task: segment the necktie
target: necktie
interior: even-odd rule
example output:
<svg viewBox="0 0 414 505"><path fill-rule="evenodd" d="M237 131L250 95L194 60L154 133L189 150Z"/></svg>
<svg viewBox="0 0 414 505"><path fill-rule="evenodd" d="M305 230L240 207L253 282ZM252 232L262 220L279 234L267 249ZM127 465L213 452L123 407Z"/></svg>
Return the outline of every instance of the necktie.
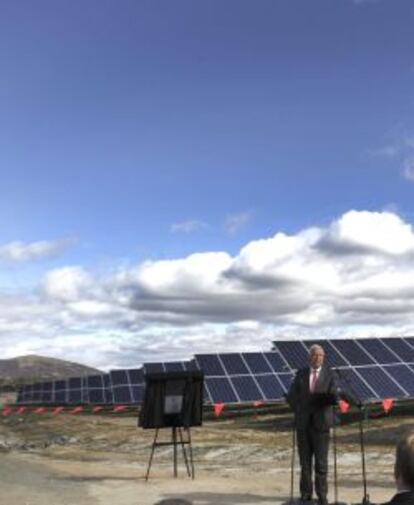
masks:
<svg viewBox="0 0 414 505"><path fill-rule="evenodd" d="M317 370L315 369L313 370L312 371L311 382L310 387L310 391L312 394L315 390L317 379Z"/></svg>

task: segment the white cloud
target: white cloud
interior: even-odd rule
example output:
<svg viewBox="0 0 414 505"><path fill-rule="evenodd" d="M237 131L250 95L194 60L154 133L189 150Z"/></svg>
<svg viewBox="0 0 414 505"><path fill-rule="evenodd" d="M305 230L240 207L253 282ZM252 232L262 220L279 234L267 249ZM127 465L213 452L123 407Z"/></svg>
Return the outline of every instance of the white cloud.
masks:
<svg viewBox="0 0 414 505"><path fill-rule="evenodd" d="M191 233L200 230L208 228L208 224L199 220L192 219L177 223L171 225L170 230L173 233L180 232L187 233Z"/></svg>
<svg viewBox="0 0 414 505"><path fill-rule="evenodd" d="M227 215L225 219L225 229L230 235L234 235L247 225L251 221L252 217L252 213L248 211L244 212L236 213Z"/></svg>
<svg viewBox="0 0 414 505"><path fill-rule="evenodd" d="M94 284L92 276L79 266L75 266L73 267L65 267L52 270L46 274L42 282L42 290L46 296L52 299L64 302L69 302L77 300L83 296L87 290L91 289Z"/></svg>
<svg viewBox="0 0 414 505"><path fill-rule="evenodd" d="M401 172L401 176L410 182L414 182L414 136L410 134L405 133L394 140L394 142L377 149L371 151L371 155L396 160L399 164Z"/></svg>
<svg viewBox="0 0 414 505"><path fill-rule="evenodd" d="M234 257L225 252L205 252L174 260L148 261L99 277L80 266L65 267L49 271L41 281L38 290L20 296L0 294L0 335L4 357L27 352L50 355L85 362L97 367L137 366L144 361L190 358L195 353L214 351L269 349L271 340L278 337L364 336L414 333L414 233L411 225L391 211L373 212L352 210L339 217L328 226L308 228L291 235L279 232L271 237L249 242Z"/></svg>
<svg viewBox="0 0 414 505"><path fill-rule="evenodd" d="M414 182L414 135L408 133L404 133L394 138L394 141L382 147L370 151L370 155L392 160L399 165L400 173L403 178L410 182Z"/></svg>
<svg viewBox="0 0 414 505"><path fill-rule="evenodd" d="M12 262L20 262L20 263L36 261L53 258L61 255L68 249L74 245L76 241L75 239L61 239L63 240L51 241L39 241L26 244L20 241L14 241L0 246L0 258Z"/></svg>
<svg viewBox="0 0 414 505"><path fill-rule="evenodd" d="M401 218L395 214L390 212L364 212L350 211L332 224L321 241L330 246L336 248L336 253L344 252L348 253L369 250L391 254L399 255L414 251L414 237L413 230L411 225L403 222Z"/></svg>
<svg viewBox="0 0 414 505"><path fill-rule="evenodd" d="M401 152L401 146L397 145L388 145L372 150L371 149L370 154L373 156L388 158L392 159L397 157Z"/></svg>
<svg viewBox="0 0 414 505"><path fill-rule="evenodd" d="M362 4L375 3L379 1L380 0L353 0L353 3L358 4L356 5Z"/></svg>
<svg viewBox="0 0 414 505"><path fill-rule="evenodd" d="M414 182L414 156L405 159L403 165L403 176L408 180Z"/></svg>

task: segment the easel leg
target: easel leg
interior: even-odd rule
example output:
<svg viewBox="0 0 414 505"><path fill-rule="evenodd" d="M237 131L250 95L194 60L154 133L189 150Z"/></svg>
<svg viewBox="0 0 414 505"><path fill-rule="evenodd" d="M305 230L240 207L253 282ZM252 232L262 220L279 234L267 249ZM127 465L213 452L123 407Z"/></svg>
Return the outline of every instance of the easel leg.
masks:
<svg viewBox="0 0 414 505"><path fill-rule="evenodd" d="M174 427L172 429L172 434L173 454L173 459L174 473L174 477L176 478L178 474L177 471L177 429L178 428Z"/></svg>
<svg viewBox="0 0 414 505"><path fill-rule="evenodd" d="M188 476L191 476L188 460L186 452L183 438L182 429L180 428L178 428L178 430L180 438L180 443L182 448L183 454L184 459L187 471Z"/></svg>
<svg viewBox="0 0 414 505"><path fill-rule="evenodd" d="M187 428L188 434L189 452L190 456L191 470L191 474L193 481L195 477L195 471L193 457L192 445L191 436L191 431L189 427Z"/></svg>
<svg viewBox="0 0 414 505"><path fill-rule="evenodd" d="M153 457L156 445L159 429L157 427L155 434L152 446L150 457L147 469L147 471L145 479L146 481L148 480Z"/></svg>

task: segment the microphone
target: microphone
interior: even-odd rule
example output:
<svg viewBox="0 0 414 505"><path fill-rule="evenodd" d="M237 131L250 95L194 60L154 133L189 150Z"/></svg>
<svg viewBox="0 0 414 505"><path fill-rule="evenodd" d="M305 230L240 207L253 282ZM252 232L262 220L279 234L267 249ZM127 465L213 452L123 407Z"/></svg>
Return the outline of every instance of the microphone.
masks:
<svg viewBox="0 0 414 505"><path fill-rule="evenodd" d="M332 369L336 374L341 382L346 384L347 388L345 389L338 384L338 391L339 397L347 402L356 406L361 410L364 406L363 402L356 393L354 388L350 382L350 379L343 372L339 367L333 367Z"/></svg>

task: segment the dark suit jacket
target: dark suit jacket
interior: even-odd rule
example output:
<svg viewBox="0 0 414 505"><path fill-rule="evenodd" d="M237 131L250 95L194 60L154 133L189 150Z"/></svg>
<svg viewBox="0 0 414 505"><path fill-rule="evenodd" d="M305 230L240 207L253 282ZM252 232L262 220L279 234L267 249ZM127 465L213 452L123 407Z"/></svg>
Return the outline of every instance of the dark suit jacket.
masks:
<svg viewBox="0 0 414 505"><path fill-rule="evenodd" d="M310 368L308 367L298 370L287 396L288 403L295 413L295 420L297 429L303 429L310 425L314 428L320 431L327 431L333 425L334 419L333 405L338 401L338 391L335 374L330 368L323 366L320 372L314 393L310 393L309 386L309 380Z"/></svg>
<svg viewBox="0 0 414 505"><path fill-rule="evenodd" d="M393 498L388 502L383 504L384 505L413 505L414 503L414 491L406 491L408 492L403 492L395 494Z"/></svg>

